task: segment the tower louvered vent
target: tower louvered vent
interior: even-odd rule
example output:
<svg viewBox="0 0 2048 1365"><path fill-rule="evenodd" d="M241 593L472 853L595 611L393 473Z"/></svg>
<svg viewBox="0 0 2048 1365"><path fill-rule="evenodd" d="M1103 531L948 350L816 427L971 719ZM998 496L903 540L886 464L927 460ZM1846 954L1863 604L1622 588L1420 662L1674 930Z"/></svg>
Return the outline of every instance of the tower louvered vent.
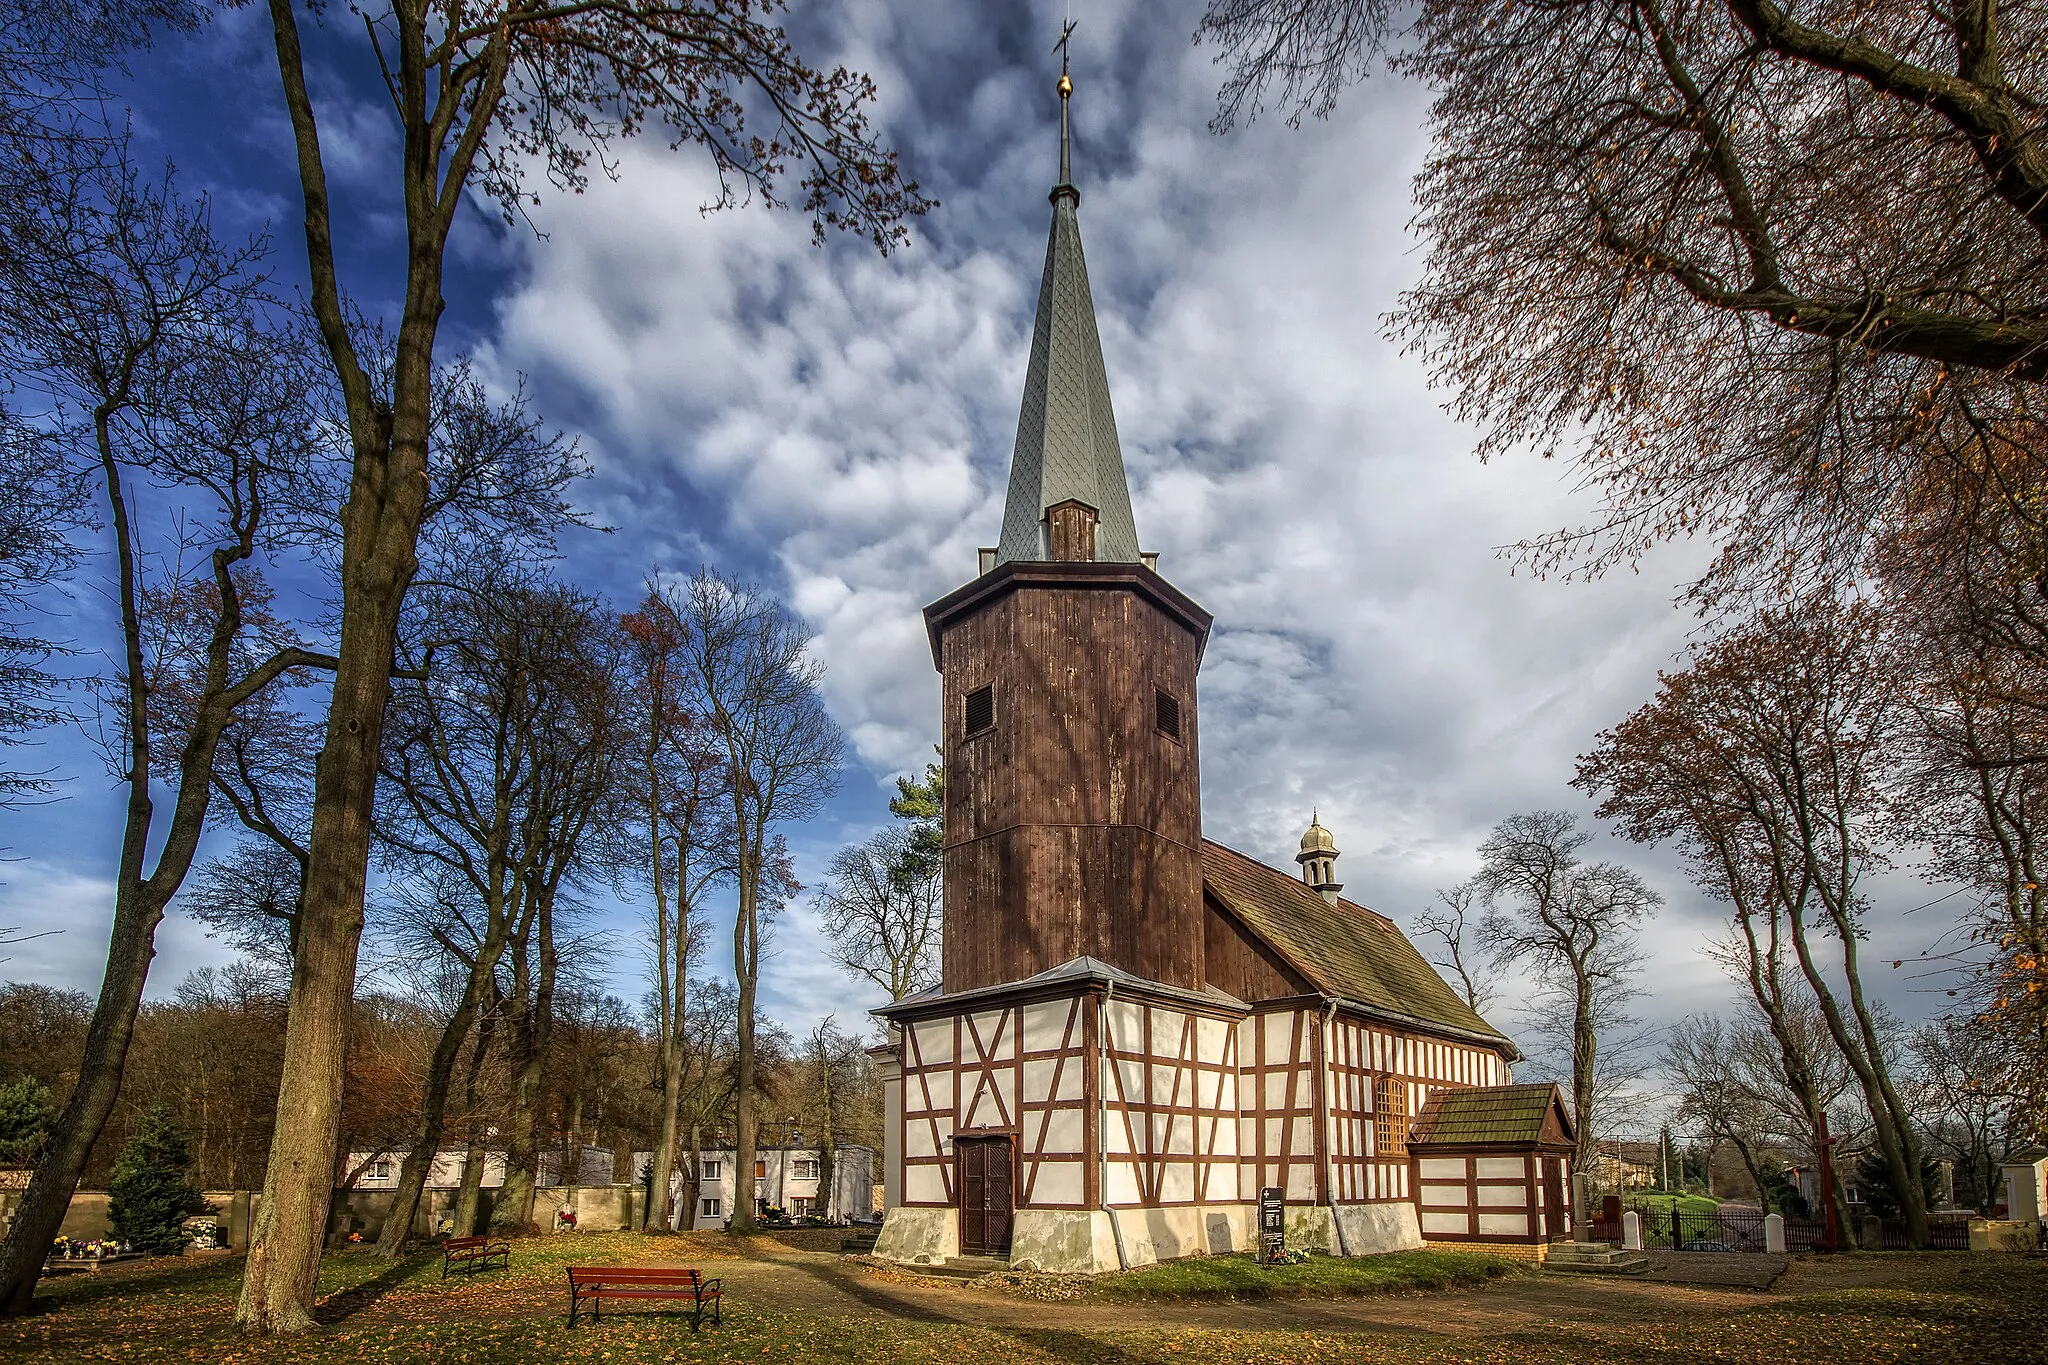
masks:
<svg viewBox="0 0 2048 1365"><path fill-rule="evenodd" d="M1155 689L1155 728L1162 734L1177 740L1181 738L1181 706L1177 698L1162 689Z"/></svg>
<svg viewBox="0 0 2048 1365"><path fill-rule="evenodd" d="M993 685L989 684L972 692L965 698L964 717L965 734L970 737L992 728L994 724L994 708Z"/></svg>

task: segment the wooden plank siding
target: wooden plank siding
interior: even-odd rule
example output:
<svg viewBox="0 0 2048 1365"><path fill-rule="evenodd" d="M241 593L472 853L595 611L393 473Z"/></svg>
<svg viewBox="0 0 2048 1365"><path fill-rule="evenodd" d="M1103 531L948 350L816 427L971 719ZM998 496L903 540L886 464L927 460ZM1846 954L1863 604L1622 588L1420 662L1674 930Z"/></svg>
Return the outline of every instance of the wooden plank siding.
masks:
<svg viewBox="0 0 2048 1365"><path fill-rule="evenodd" d="M935 604L928 618L940 643L945 763L942 979L949 993L1019 981L1079 956L1092 956L1147 979L1190 990L1202 986L1202 869L1196 675L1207 617L1195 619L1158 594L1133 586L1137 565L1008 565L998 572L1008 587L954 614ZM973 734L965 730L965 698L986 685L994 688L994 724ZM1156 696L1162 690L1179 702L1179 736L1157 730Z"/></svg>

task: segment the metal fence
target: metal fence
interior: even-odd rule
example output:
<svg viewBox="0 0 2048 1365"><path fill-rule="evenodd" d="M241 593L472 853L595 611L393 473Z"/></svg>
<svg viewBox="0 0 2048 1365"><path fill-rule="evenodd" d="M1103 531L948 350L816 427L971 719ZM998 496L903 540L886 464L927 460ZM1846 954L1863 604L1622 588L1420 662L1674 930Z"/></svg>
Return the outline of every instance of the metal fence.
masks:
<svg viewBox="0 0 2048 1365"><path fill-rule="evenodd" d="M1751 1207L1723 1206L1713 1210L1685 1210L1672 1201L1632 1199L1623 1202L1623 1211L1639 1215L1644 1249L1736 1253L1765 1251L1764 1213ZM1824 1219L1785 1216L1785 1251L1796 1253L1825 1248L1827 1241ZM1968 1250L1968 1215L1936 1215L1929 1218L1929 1241L1934 1250ZM1911 1249L1904 1220L1882 1220L1878 1245L1885 1250ZM1593 1239L1619 1243L1624 1235L1619 1221L1597 1216L1590 1220Z"/></svg>

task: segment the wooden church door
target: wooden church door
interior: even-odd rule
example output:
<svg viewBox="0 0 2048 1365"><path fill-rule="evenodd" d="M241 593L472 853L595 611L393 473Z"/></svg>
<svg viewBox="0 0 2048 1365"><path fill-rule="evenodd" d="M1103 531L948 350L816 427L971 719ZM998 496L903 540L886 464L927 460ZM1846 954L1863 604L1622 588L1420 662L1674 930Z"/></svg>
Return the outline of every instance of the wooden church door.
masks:
<svg viewBox="0 0 2048 1365"><path fill-rule="evenodd" d="M1544 1156L1539 1158L1542 1164L1543 1203L1545 1219L1545 1238L1550 1241L1566 1240L1570 1237L1569 1222L1564 1186L1562 1160L1555 1156Z"/></svg>
<svg viewBox="0 0 2048 1365"><path fill-rule="evenodd" d="M955 1144L959 1170L960 1238L962 1255L1005 1256L1010 1248L1013 1214L1012 1143L1008 1137L957 1138Z"/></svg>

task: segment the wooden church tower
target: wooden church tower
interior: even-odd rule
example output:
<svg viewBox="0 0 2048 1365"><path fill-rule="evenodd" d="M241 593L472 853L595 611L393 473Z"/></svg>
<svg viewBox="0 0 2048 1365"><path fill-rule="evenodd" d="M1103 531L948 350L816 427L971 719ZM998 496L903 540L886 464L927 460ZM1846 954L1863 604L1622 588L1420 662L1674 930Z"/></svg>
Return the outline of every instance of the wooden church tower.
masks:
<svg viewBox="0 0 2048 1365"><path fill-rule="evenodd" d="M1061 160L1000 543L982 554L984 573L925 610L935 663L942 674L946 772L943 988L950 993L1015 980L1087 956L1149 979L1193 989L1202 985L1200 827L1196 676L1211 617L1157 573L1136 532L1079 232L1066 117L1071 83L1062 75Z"/></svg>
<svg viewBox="0 0 2048 1365"><path fill-rule="evenodd" d="M875 1254L913 1265L974 1255L1047 1270L1094 1271L1251 1247L1261 1194L1282 1200L1292 1243L1353 1256L1442 1240L1548 1242L1570 1226L1551 1087L1505 1087L1516 1048L1443 982L1391 921L1341 896L1334 838L1316 821L1301 842L1299 878L1202 838L1196 677L1212 618L1159 574L1135 527L1080 238L1062 65L1060 167L999 544L982 552L977 577L924 610L942 690L945 779L942 984L879 1009L889 1040L871 1051L885 1086L885 1222ZM1455 1092L1472 1101L1450 1116L1443 1098Z"/></svg>

